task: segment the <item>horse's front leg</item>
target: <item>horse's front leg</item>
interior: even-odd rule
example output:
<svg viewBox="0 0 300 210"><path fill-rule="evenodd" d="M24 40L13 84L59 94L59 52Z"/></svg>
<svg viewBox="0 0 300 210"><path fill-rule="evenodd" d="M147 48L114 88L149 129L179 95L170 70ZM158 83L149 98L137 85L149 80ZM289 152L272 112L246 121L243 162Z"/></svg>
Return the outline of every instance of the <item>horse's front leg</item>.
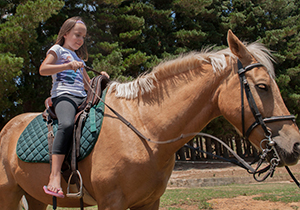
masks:
<svg viewBox="0 0 300 210"><path fill-rule="evenodd" d="M3 210L12 210L21 209L19 203L24 192L23 191L20 187L16 185L11 187L9 187L10 183L6 186L0 185L0 209Z"/></svg>
<svg viewBox="0 0 300 210"><path fill-rule="evenodd" d="M26 192L25 197L26 198L22 199L23 205L26 201L27 203L29 208L27 209L32 210L30 209L37 210L46 210L46 209L48 205L49 204L45 204L35 199L28 194ZM26 208L24 209L26 210Z"/></svg>

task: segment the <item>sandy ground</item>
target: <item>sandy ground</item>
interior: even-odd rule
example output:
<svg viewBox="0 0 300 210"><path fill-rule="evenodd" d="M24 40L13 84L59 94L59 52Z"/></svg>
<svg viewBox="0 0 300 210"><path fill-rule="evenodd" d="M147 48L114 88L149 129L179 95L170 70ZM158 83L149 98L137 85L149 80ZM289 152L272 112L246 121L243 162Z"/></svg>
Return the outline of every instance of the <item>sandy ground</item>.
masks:
<svg viewBox="0 0 300 210"><path fill-rule="evenodd" d="M257 196L239 196L234 198L228 199L213 199L209 201L208 202L212 205L212 209L217 210L293 210L300 209L300 202L294 202L286 204L287 203L277 202L264 201L258 200L254 200L253 198L260 195L255 195ZM198 207L194 207L195 210Z"/></svg>
<svg viewBox="0 0 300 210"><path fill-rule="evenodd" d="M168 188L193 187L217 186L221 185L234 184L242 184L255 183L257 182L253 179L253 175L249 174L246 170L240 167L236 166L231 163L223 162L191 162L188 161L184 162L176 162L173 172L171 176L168 184ZM289 181L293 181L292 180L284 167L276 168L276 169L273 177L269 177L265 182ZM294 174L297 179L300 180L300 163L289 168Z"/></svg>

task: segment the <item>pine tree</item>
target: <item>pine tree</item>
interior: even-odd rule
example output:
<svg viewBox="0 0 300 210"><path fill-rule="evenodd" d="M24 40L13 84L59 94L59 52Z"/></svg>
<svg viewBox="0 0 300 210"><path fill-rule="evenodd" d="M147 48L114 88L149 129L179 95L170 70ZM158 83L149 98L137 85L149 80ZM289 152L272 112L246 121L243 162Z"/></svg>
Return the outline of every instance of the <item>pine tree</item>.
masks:
<svg viewBox="0 0 300 210"><path fill-rule="evenodd" d="M120 79L135 78L144 71L150 70L156 64L166 58L193 50L199 50L207 45L224 44L224 35L228 28L228 24L222 22L222 14L227 8L221 4L224 1L214 1L210 0L202 1L197 0L175 1L168 1L142 0L140 1L125 1L118 5L110 5L104 4L96 6L91 16L94 24L89 30L90 37L98 37L90 44L91 61L97 70L107 70L114 77L119 77Z"/></svg>
<svg viewBox="0 0 300 210"><path fill-rule="evenodd" d="M20 104L26 105L26 100L35 101L35 96L38 96L39 89L37 80L41 80L36 71L38 68L40 63L38 54L40 46L37 41L37 35L36 30L41 22L45 21L56 11L63 6L63 2L56 0L38 0L36 1L12 1L0 2L1 10L0 39L0 95L1 99L0 104L1 110L0 123L3 123L18 113L17 109L22 108Z"/></svg>

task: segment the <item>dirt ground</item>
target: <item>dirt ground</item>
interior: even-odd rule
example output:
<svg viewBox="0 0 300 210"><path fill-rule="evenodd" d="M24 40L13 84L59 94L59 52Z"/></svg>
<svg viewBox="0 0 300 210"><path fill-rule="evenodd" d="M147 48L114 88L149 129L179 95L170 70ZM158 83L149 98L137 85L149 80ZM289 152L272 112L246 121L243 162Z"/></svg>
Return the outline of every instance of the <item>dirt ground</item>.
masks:
<svg viewBox="0 0 300 210"><path fill-rule="evenodd" d="M287 204L279 202L261 201L251 199L256 196L240 196L235 198L227 199L214 199L207 202L211 204L211 210L295 210L300 209L300 202L295 202ZM175 209L194 210L198 210L198 206L196 205L192 206L188 205L179 205L173 208ZM166 210L166 208L160 208L160 210Z"/></svg>
<svg viewBox="0 0 300 210"><path fill-rule="evenodd" d="M214 179L238 178L235 180L242 184L245 183L254 183L256 182L251 174L250 174L244 169L231 163L226 162L208 161L199 162L187 161L179 161L175 163L174 171L173 170L168 187L181 187L172 185L174 181L179 180L190 180L205 179L205 178L209 179L216 178ZM292 180L284 167L276 167L274 175L272 178L269 178L264 182L284 181ZM300 162L296 165L288 167L294 174L296 178L300 179ZM262 165L261 168L262 168L267 165Z"/></svg>
<svg viewBox="0 0 300 210"><path fill-rule="evenodd" d="M247 171L230 163L216 162L203 162L199 163L198 162L176 162L175 167L170 179L168 186L169 189L191 187L223 185L234 183L243 184L254 183L256 182L251 175L247 173ZM262 201L252 199L256 196L239 196L234 198L214 199L208 201L211 205L211 209L218 210L290 210L300 209L300 202L295 202L287 204L279 202ZM292 182L292 180L284 168L277 168L273 177L268 179L266 182L272 182L283 181ZM300 166L299 164L289 167L299 181L300 177ZM195 210L199 208L196 206L188 206L180 205L175 208L187 210ZM162 207L161 210L165 210Z"/></svg>
<svg viewBox="0 0 300 210"><path fill-rule="evenodd" d="M286 204L287 203L277 202L264 201L258 200L254 200L253 198L260 195L255 195L257 196L239 196L234 198L228 199L214 199L207 201L212 205L212 209L217 210L293 210L300 209L300 202L294 202ZM195 210L198 207L194 207Z"/></svg>

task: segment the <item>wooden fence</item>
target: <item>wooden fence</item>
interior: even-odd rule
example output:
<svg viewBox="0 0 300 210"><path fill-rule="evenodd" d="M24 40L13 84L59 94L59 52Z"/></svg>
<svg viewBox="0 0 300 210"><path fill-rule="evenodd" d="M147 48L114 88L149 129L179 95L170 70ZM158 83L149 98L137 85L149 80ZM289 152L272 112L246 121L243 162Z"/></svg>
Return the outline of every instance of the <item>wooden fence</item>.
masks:
<svg viewBox="0 0 300 210"><path fill-rule="evenodd" d="M188 161L186 160L194 161L213 160L217 160L218 158L209 155L200 151L201 150L227 159L233 158L233 156L225 147L215 140L208 137L197 136L186 144L196 149L192 149L188 147L182 147L176 154L176 160L181 160ZM255 147L251 145L251 143L238 135L234 135L228 134L227 136L218 137L225 143L241 157L250 160L257 157L258 153Z"/></svg>

